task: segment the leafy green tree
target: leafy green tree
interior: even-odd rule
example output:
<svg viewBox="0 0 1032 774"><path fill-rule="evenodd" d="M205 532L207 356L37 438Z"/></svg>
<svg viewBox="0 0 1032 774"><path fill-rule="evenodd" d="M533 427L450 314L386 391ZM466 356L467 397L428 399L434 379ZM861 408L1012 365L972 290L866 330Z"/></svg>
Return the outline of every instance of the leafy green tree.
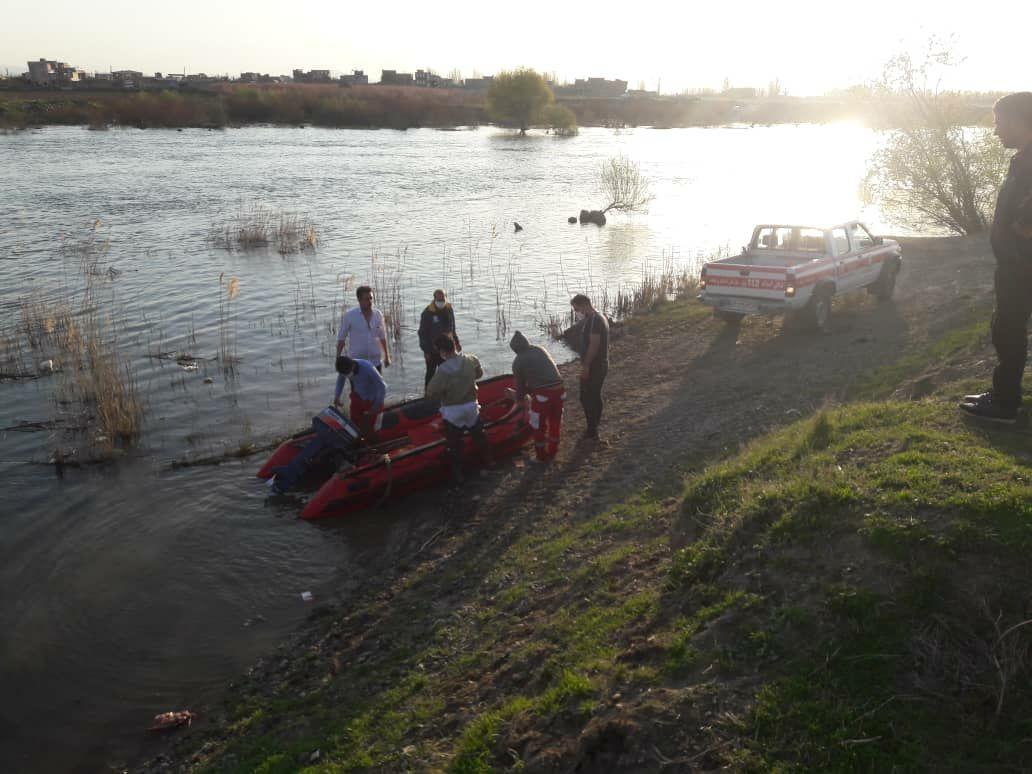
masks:
<svg viewBox="0 0 1032 774"><path fill-rule="evenodd" d="M543 118L543 123L550 128L555 135L562 136L569 136L576 135L578 131L575 114L567 106L556 103L554 103L545 108Z"/></svg>
<svg viewBox="0 0 1032 774"><path fill-rule="evenodd" d="M531 69L520 68L516 70L499 72L494 78L488 91L486 105L489 116L500 125L516 128L524 135L529 127L544 123L545 110L554 103L554 96L541 74Z"/></svg>
<svg viewBox="0 0 1032 774"><path fill-rule="evenodd" d="M883 209L902 223L912 227L941 229L960 234L973 234L985 231L991 219L996 190L1006 169L1007 153L989 129L966 126L967 119L955 95L938 91L938 71L955 63L950 51L939 48L933 40L924 61L915 63L907 53L890 59L876 88L890 112L887 120L895 129L888 133L886 141L871 159L865 183L866 199L880 202Z"/></svg>

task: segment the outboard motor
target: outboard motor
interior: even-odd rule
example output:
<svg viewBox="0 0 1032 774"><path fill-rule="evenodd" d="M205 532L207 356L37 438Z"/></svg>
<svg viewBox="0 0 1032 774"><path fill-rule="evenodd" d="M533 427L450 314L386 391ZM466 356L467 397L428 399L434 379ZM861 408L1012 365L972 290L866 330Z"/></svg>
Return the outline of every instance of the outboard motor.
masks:
<svg viewBox="0 0 1032 774"><path fill-rule="evenodd" d="M275 493L282 494L295 487L304 475L310 470L335 458L350 462L357 457L361 434L356 425L332 405L320 411L312 420L312 426L315 436L288 465L276 469L268 484Z"/></svg>

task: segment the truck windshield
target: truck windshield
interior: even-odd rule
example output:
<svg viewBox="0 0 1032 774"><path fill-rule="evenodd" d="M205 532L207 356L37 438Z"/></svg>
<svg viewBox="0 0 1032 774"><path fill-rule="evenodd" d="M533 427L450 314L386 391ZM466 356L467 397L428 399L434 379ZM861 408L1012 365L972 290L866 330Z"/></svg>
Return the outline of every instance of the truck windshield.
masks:
<svg viewBox="0 0 1032 774"><path fill-rule="evenodd" d="M814 228L769 226L757 229L753 242L752 248L760 250L777 250L815 252L823 252L825 248L824 234L822 230Z"/></svg>

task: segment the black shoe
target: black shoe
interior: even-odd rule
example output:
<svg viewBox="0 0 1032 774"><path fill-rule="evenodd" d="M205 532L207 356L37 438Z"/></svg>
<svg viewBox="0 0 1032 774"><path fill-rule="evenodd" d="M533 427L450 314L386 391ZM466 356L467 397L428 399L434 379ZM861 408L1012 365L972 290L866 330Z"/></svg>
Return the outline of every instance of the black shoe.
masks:
<svg viewBox="0 0 1032 774"><path fill-rule="evenodd" d="M585 432L583 437L587 439L598 439L598 432L596 428L588 428Z"/></svg>
<svg viewBox="0 0 1032 774"><path fill-rule="evenodd" d="M983 400L976 403L959 403L959 408L967 414L980 419L1005 424L1015 424L1018 417L1018 411L1016 407L1011 408L1002 406L990 400Z"/></svg>

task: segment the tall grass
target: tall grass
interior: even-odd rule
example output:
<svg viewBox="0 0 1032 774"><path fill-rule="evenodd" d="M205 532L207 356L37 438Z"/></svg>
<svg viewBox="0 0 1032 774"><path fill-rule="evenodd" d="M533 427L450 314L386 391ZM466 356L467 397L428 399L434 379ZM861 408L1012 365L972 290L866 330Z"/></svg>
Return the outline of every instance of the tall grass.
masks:
<svg viewBox="0 0 1032 774"><path fill-rule="evenodd" d="M81 283L55 297L35 294L20 301L20 330L22 338L36 361L51 360L60 380L54 396L58 406L77 410L83 417L83 426L95 428L94 445L101 455L111 454L117 445L131 444L139 437L143 416L143 410L132 365L121 353L117 333L109 315L101 310L96 291L119 274L115 268L102 264L110 246L99 219L89 224L84 231L65 238L59 251L72 259Z"/></svg>
<svg viewBox="0 0 1032 774"><path fill-rule="evenodd" d="M405 321L404 298L402 280L407 251L399 250L392 257L374 252L371 258L371 282L376 306L383 312L388 337L396 342L401 341Z"/></svg>
<svg viewBox="0 0 1032 774"><path fill-rule="evenodd" d="M219 276L218 305L219 360L225 375L234 375L239 360L237 353L237 345L232 315L232 302L239 294L239 280L235 277L227 279L222 272Z"/></svg>
<svg viewBox="0 0 1032 774"><path fill-rule="evenodd" d="M66 298L50 301L38 296L21 301L22 331L31 350L39 359L50 358L61 379L55 398L59 404L72 407L84 412L93 412L92 420L98 431L94 440L100 452L110 454L118 444L130 444L138 438L143 416L143 409L131 363L119 352L117 336L108 318L103 317L94 307L76 312Z"/></svg>
<svg viewBox="0 0 1032 774"><path fill-rule="evenodd" d="M596 310L613 320L620 320L655 307L668 300L690 298L697 293L699 280L697 275L687 267L675 266L672 260L667 259L659 270L644 269L640 280L632 285L619 287L614 294L605 285L593 296L593 304ZM561 313L553 312L546 313L538 322L539 329L554 340L561 341L576 323L572 310Z"/></svg>
<svg viewBox="0 0 1032 774"><path fill-rule="evenodd" d="M315 226L307 215L283 211L275 211L257 200L240 207L227 221L218 222L212 226L209 239L215 247L227 250L251 251L272 246L282 255L290 255L314 250L318 240Z"/></svg>

